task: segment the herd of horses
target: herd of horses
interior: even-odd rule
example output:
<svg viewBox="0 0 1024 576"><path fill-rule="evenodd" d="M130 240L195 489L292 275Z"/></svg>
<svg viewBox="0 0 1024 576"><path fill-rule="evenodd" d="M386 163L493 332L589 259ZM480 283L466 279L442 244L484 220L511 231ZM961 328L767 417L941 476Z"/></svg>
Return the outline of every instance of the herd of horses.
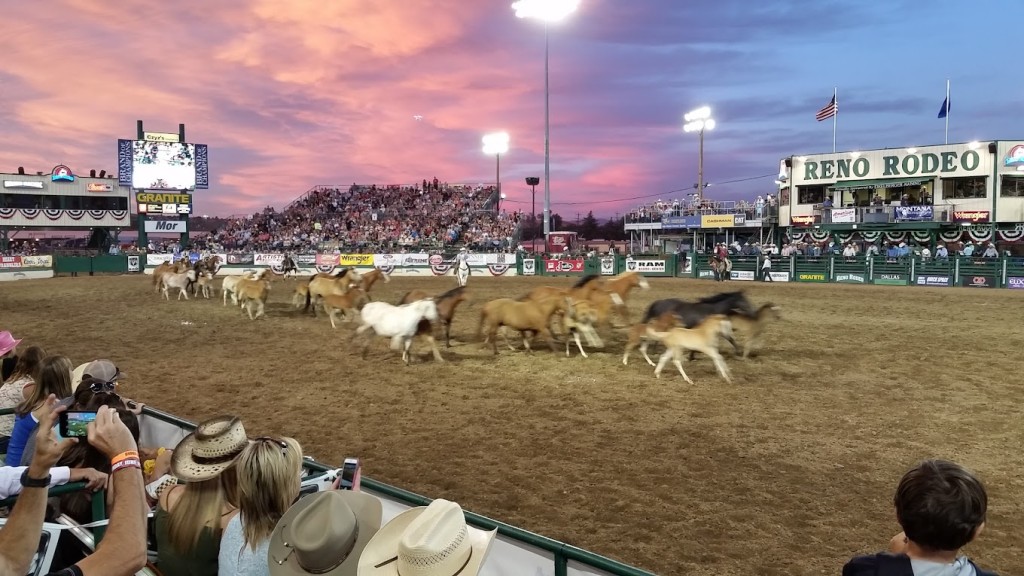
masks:
<svg viewBox="0 0 1024 576"><path fill-rule="evenodd" d="M509 333L518 333L525 351L531 352L531 339L541 338L557 353L556 335L563 338L566 357L570 356L573 343L585 359L588 355L584 345L591 348L604 348L600 332L625 331L627 335L622 363L627 366L632 352L638 349L658 378L670 361L685 381L693 383L682 367L683 360L693 360L698 353L709 357L722 378L731 383L731 375L719 348L722 340L731 345L737 357L748 358L761 344L766 324L779 318L779 307L769 303L755 308L742 291L725 292L693 301L672 298L650 302L639 322L631 323L627 303L633 289L648 290L648 282L639 272L631 271L612 277L588 275L569 287L540 286L517 298L499 298L482 303L476 335L497 356L499 332L509 350L516 350ZM352 340L361 340L360 351L364 358L374 335L390 340L392 350L401 350L403 363L410 364L413 341L424 340L437 362L444 362L434 334L444 339L446 349L451 347L451 327L457 308L471 298L465 278L458 278L460 286L436 295L417 289L403 295L396 304L371 300L370 289L378 280L391 281L379 268L363 273L349 266L331 274L320 272L302 280L293 292L292 307L317 316L320 308L327 314L334 329L340 321L358 321ZM220 260L215 256L190 264L186 261L162 264L154 270L153 285L168 301L170 290L177 290L179 299L200 294L209 299ZM223 306L227 306L228 297L253 320L265 315L265 307L275 273L269 268L243 276L226 276L221 283ZM651 344L661 344L665 349L656 363L647 353ZM737 329L745 337L742 346L735 340Z"/></svg>

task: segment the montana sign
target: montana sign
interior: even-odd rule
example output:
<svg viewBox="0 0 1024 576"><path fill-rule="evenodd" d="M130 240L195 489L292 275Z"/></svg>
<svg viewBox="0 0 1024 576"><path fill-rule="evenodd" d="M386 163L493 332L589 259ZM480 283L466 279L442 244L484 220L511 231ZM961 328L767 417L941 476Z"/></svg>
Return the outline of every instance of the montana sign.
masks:
<svg viewBox="0 0 1024 576"><path fill-rule="evenodd" d="M803 180L807 181L878 177L894 177L972 172L981 168L981 156L977 150L967 150L961 153L950 151L935 153L928 152L902 155L882 155L880 164L872 164L872 160L868 157L807 160L803 162Z"/></svg>

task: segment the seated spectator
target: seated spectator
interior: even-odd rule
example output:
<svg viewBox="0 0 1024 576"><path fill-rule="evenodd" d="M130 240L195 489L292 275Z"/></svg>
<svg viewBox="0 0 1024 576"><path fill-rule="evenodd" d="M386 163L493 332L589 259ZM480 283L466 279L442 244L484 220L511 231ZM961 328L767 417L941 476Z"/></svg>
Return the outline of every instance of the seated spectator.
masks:
<svg viewBox="0 0 1024 576"><path fill-rule="evenodd" d="M14 370L18 359L16 348L21 341L20 339L14 339L13 335L8 331L0 331L0 380L7 381Z"/></svg>
<svg viewBox="0 0 1024 576"><path fill-rule="evenodd" d="M78 385L84 378L91 377L108 382L117 383L125 376L111 360L102 359L84 363L75 368L72 374L72 388L76 389Z"/></svg>
<svg viewBox="0 0 1024 576"><path fill-rule="evenodd" d="M124 493L123 504L112 512L106 537L93 554L76 565L50 574L54 576L76 576L99 574L114 576L129 576L144 566L146 559L145 528L145 504L142 495L141 475L136 472L139 460L131 458L134 445L128 432L108 411L101 410L88 428L88 442L104 452L109 458L119 462L112 486L116 486ZM57 398L50 394L38 411L39 425L33 464L25 470L20 480L23 487L13 511L0 535L0 574L26 574L37 551L46 507L47 487L52 484L52 466L70 446L76 443L75 439L58 440L54 428L61 408L57 407ZM136 498L129 498L134 489Z"/></svg>
<svg viewBox="0 0 1024 576"><path fill-rule="evenodd" d="M20 355L12 373L0 388L0 408L13 408L25 401L35 384L35 379L42 360L46 355L43 349L33 345ZM15 416L11 415L0 416L0 436L6 437L0 441L0 451L6 452L7 444L13 428Z"/></svg>
<svg viewBox="0 0 1024 576"><path fill-rule="evenodd" d="M37 384L31 388L31 395L15 407L15 421L5 459L7 465L20 465L24 449L38 422L38 416L35 411L43 409L44 400L52 394L62 399L71 396L71 375L72 365L69 359L63 356L48 356L42 360L39 369L39 376Z"/></svg>
<svg viewBox="0 0 1024 576"><path fill-rule="evenodd" d="M300 444L292 438L261 437L254 440L239 456L235 468L237 479L237 514L232 514L221 538L218 575L225 576L269 575L267 561L270 538L275 526L299 495L300 490L303 457Z"/></svg>
<svg viewBox="0 0 1024 576"><path fill-rule="evenodd" d="M497 530L485 531L467 525L463 510L458 504L442 499L436 499L427 506L412 508L396 516L378 531L366 546L358 562L358 576L391 576L415 574L425 576L440 576L444 575L475 576L479 574Z"/></svg>
<svg viewBox="0 0 1024 576"><path fill-rule="evenodd" d="M372 495L346 490L329 490L310 495L300 499L291 506L276 525L269 541L269 555L262 560L265 566L269 558L269 573L273 576L301 576L319 574L342 575L355 574L359 558L369 541L380 528L382 521L382 502Z"/></svg>
<svg viewBox="0 0 1024 576"><path fill-rule="evenodd" d="M166 576L216 576L218 572L218 556L222 533L235 509L232 503L236 501L236 475L233 468L238 457L249 444L243 425L237 417L223 416L204 421L175 447L171 461L172 475L187 484L172 487L161 494L155 513L155 527L159 569Z"/></svg>
<svg viewBox="0 0 1024 576"><path fill-rule="evenodd" d="M897 487L894 501L897 520L903 529L890 543L889 552L855 557L844 566L842 576L995 576L980 569L966 557L959 555L960 549L977 538L984 529L987 510L987 494L983 485L972 473L955 463L941 460L927 460L917 465L905 474Z"/></svg>

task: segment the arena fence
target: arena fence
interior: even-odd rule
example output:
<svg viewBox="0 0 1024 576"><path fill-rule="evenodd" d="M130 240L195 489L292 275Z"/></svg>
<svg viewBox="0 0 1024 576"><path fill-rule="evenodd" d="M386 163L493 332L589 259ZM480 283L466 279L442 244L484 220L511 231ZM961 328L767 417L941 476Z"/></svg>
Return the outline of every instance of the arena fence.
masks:
<svg viewBox="0 0 1024 576"><path fill-rule="evenodd" d="M882 255L849 257L838 255L806 256L732 256L732 281L762 280L761 266L765 258L771 258L771 278L777 282L792 282L970 287L1024 289L1024 259L1016 257L984 258L960 256L943 259L912 257L892 259ZM591 274L609 276L635 270L649 277L688 277L711 280L715 277L706 254L658 254L610 255L589 257L569 256L554 258L503 253L470 253L470 265L473 273L492 276L581 276ZM59 256L17 256L0 258L0 277L39 277L43 275L76 275L143 273L173 258L170 254ZM380 254L311 254L294 256L300 274L331 272L339 267L376 268L401 276L440 276L453 274L456 253L432 253ZM241 274L259 268L270 267L282 273L283 253L221 254L224 264L219 272L224 275Z"/></svg>
<svg viewBox="0 0 1024 576"><path fill-rule="evenodd" d="M568 544L539 535L481 515L466 511L466 522L485 530L497 530L498 533L481 574L485 576L503 576L511 574L525 574L549 576L653 576L652 573L624 564ZM146 446L174 446L195 428L195 424L165 412L144 406L140 422L140 444ZM409 508L429 504L430 498L363 476L360 489L381 498L385 522ZM327 483L323 482L323 476L336 469L306 457L302 493L308 493L326 489ZM94 523L106 521L105 498L102 490L92 497ZM85 489L85 483L74 483L49 489L50 497ZM104 526L92 527L93 546L103 538ZM0 501L0 506L11 506L17 497ZM0 409L0 415L13 414L13 409ZM44 528L63 529L59 526L47 524Z"/></svg>

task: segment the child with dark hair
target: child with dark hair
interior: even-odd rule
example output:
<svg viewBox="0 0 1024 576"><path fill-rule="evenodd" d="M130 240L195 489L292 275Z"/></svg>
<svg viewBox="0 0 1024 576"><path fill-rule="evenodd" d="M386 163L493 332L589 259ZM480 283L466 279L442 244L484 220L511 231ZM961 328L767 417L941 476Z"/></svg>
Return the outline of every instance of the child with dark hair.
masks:
<svg viewBox="0 0 1024 576"><path fill-rule="evenodd" d="M898 485L894 499L897 519L904 531L892 539L888 552L855 557L844 566L842 576L995 576L994 573L983 571L965 556L959 555L960 549L977 538L984 529L987 509L987 493L980 480L969 471L956 463L942 460L925 460L905 474Z"/></svg>

